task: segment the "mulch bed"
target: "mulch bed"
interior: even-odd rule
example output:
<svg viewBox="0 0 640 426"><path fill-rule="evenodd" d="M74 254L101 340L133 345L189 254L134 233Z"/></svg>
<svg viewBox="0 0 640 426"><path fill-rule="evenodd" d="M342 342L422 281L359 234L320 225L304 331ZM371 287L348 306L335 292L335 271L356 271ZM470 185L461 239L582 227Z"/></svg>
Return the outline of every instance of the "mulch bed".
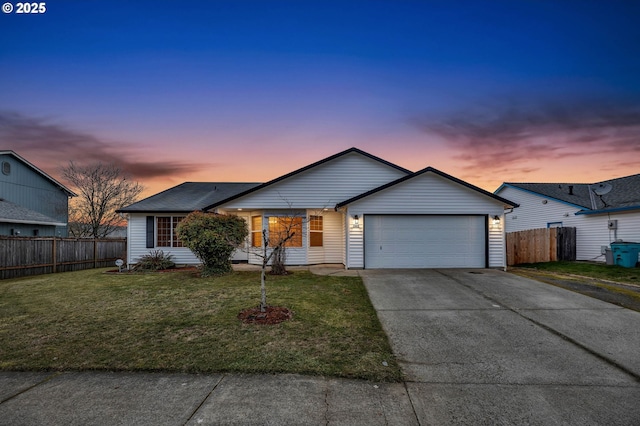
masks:
<svg viewBox="0 0 640 426"><path fill-rule="evenodd" d="M261 312L260 307L256 307L243 310L238 314L238 318L245 324L277 324L288 320L292 318L292 313L288 308L277 306L266 306L265 312Z"/></svg>

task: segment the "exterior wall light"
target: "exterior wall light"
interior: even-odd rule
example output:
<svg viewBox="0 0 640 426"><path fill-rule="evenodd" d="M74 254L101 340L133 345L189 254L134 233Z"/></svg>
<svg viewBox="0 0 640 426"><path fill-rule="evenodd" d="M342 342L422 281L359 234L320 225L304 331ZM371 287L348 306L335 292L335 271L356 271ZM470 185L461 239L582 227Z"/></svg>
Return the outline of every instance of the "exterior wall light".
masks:
<svg viewBox="0 0 640 426"><path fill-rule="evenodd" d="M358 228L360 227L359 220L359 216L356 214L353 219L353 228Z"/></svg>
<svg viewBox="0 0 640 426"><path fill-rule="evenodd" d="M493 218L492 222L494 226L496 226L500 224L500 217L498 215L494 215Z"/></svg>

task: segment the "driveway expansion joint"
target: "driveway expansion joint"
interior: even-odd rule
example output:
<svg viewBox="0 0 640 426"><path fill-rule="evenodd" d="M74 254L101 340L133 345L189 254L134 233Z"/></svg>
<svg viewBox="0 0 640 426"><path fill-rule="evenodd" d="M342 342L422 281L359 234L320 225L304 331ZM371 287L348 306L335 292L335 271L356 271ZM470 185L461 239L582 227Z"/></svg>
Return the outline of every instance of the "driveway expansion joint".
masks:
<svg viewBox="0 0 640 426"><path fill-rule="evenodd" d="M214 385L211 390L203 399L200 403L193 411L191 414L183 424L183 426L185 426L190 422L205 403L211 396L221 382L226 378L226 374L223 374L220 378Z"/></svg>
<svg viewBox="0 0 640 426"><path fill-rule="evenodd" d="M0 405L15 398L37 387L50 381L51 380L64 374L64 372L56 372L46 377L42 380L4 399L0 401Z"/></svg>

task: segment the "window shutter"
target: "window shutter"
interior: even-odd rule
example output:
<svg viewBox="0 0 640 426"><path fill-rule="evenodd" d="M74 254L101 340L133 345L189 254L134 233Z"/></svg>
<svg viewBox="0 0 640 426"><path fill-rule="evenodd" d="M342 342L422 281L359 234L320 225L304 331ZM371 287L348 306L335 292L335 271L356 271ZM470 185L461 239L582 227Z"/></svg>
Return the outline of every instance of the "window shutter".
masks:
<svg viewBox="0 0 640 426"><path fill-rule="evenodd" d="M155 217L153 216L147 216L146 219L146 247L149 248L154 248L155 244L154 238L155 234L154 229Z"/></svg>

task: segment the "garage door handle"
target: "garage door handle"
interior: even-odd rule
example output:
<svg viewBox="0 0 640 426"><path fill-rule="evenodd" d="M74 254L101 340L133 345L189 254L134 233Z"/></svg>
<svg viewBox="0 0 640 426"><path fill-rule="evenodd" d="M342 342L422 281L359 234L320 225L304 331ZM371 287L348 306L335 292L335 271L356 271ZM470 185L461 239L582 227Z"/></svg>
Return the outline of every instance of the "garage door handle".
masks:
<svg viewBox="0 0 640 426"><path fill-rule="evenodd" d="M380 246L380 250L382 250L382 246Z"/></svg>

